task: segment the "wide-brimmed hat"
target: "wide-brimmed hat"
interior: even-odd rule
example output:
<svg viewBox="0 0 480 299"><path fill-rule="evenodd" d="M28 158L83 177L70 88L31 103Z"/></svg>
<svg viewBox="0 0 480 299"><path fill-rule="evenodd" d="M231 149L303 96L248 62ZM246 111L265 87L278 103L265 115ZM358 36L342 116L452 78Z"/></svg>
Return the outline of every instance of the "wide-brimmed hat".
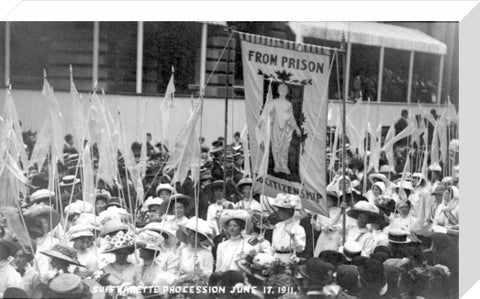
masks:
<svg viewBox="0 0 480 299"><path fill-rule="evenodd" d="M138 243L135 239L133 234L130 230L125 233L124 231L118 231L115 235L111 236L110 235L105 237L106 243L107 244L103 252L104 253L113 253L120 250L127 249L133 249L136 247L143 248L143 244Z"/></svg>
<svg viewBox="0 0 480 299"><path fill-rule="evenodd" d="M63 177L62 176L62 180L59 185L61 187L72 186L81 182L80 179L77 178L73 175L67 175Z"/></svg>
<svg viewBox="0 0 480 299"><path fill-rule="evenodd" d="M176 235L179 240L184 243L188 243L187 235L188 233L188 229L196 232L206 238L206 245L211 246L214 244L211 238L213 231L209 224L204 220L200 218L192 217L184 224L180 224L176 232Z"/></svg>
<svg viewBox="0 0 480 299"><path fill-rule="evenodd" d="M443 195L446 190L446 189L443 185L439 184L438 185L431 193L433 195Z"/></svg>
<svg viewBox="0 0 480 299"><path fill-rule="evenodd" d="M391 229L388 234L388 239L390 243L394 243L401 244L409 243L412 241L411 240L408 236L408 232L405 231L400 229Z"/></svg>
<svg viewBox="0 0 480 299"><path fill-rule="evenodd" d="M50 257L56 258L67 262L70 264L82 267L86 267L78 261L77 251L75 249L68 246L57 244L54 247L49 250L43 251L41 253Z"/></svg>
<svg viewBox="0 0 480 299"><path fill-rule="evenodd" d="M62 273L51 280L48 285L49 289L54 292L58 294L64 294L66 299L67 298L74 294L81 294L84 290L84 286L81 278L77 275L69 273Z"/></svg>
<svg viewBox="0 0 480 299"><path fill-rule="evenodd" d="M201 173L200 177L200 181L211 180L213 180L213 178L210 172L203 172L205 173Z"/></svg>
<svg viewBox="0 0 480 299"><path fill-rule="evenodd" d="M301 209L302 207L301 200L299 196L297 195L282 193L278 193L273 203L272 202L272 206L280 208L295 209Z"/></svg>
<svg viewBox="0 0 480 299"><path fill-rule="evenodd" d="M94 213L94 207L89 203L85 201L81 200L78 200L65 207L64 211L65 215L68 214L72 214L77 213L75 214L90 213Z"/></svg>
<svg viewBox="0 0 480 299"><path fill-rule="evenodd" d="M94 226L81 223L75 225L71 227L67 234L70 242L78 238L83 237L94 237L94 232L93 234Z"/></svg>
<svg viewBox="0 0 480 299"><path fill-rule="evenodd" d="M442 167L437 163L436 163L429 165L429 166L428 170L433 172L434 171L440 172L442 171Z"/></svg>
<svg viewBox="0 0 480 299"><path fill-rule="evenodd" d="M319 258L311 258L307 260L305 265L299 267L298 272L305 278L313 282L317 283L321 285L327 285L333 281L333 273L335 272L335 268L332 264L325 262Z"/></svg>
<svg viewBox="0 0 480 299"><path fill-rule="evenodd" d="M177 240L176 236L174 232L166 228L165 227L164 223L160 222L150 222L141 229L140 228L139 232L147 231L153 231L158 233L162 235L165 240L165 243L166 247L171 247L176 244Z"/></svg>
<svg viewBox="0 0 480 299"><path fill-rule="evenodd" d="M379 290L386 285L386 281L383 264L379 261L374 259L367 259L362 265L358 267L359 272L360 274L360 278L362 285L369 289L377 289Z"/></svg>
<svg viewBox="0 0 480 299"><path fill-rule="evenodd" d="M387 164L380 166L379 174L380 173L395 173L395 171L394 167L391 166Z"/></svg>
<svg viewBox="0 0 480 299"><path fill-rule="evenodd" d="M25 214L32 217L36 218L40 218L44 217L49 219L49 223L51 223L51 229L55 228L56 226L60 221L61 216L60 215L57 211L50 207L43 204L35 204L28 208Z"/></svg>
<svg viewBox="0 0 480 299"><path fill-rule="evenodd" d="M344 245L339 248L339 252L344 255L347 261L351 261L354 258L361 255L362 250L362 246L359 242L355 241L346 241Z"/></svg>
<svg viewBox="0 0 480 299"><path fill-rule="evenodd" d="M165 239L162 235L161 233L155 231L149 230L144 230L138 234L137 237L138 242L143 249L146 249L156 251L163 251L164 249Z"/></svg>
<svg viewBox="0 0 480 299"><path fill-rule="evenodd" d="M52 197L55 196L55 192L51 191L47 189L41 189L36 191L30 195L30 203L32 204L36 203L40 201L43 201Z"/></svg>
<svg viewBox="0 0 480 299"><path fill-rule="evenodd" d="M155 205L161 206L164 202L164 200L158 197L150 197L143 203L144 208L148 209L150 206Z"/></svg>
<svg viewBox="0 0 480 299"><path fill-rule="evenodd" d="M213 190L215 188L223 188L224 184L224 181L222 180L216 180L214 181L206 187L208 187L208 188Z"/></svg>
<svg viewBox="0 0 480 299"><path fill-rule="evenodd" d="M2 246L7 250L7 254L8 256L12 256L14 254L15 246L11 241L7 240L4 238L0 238L0 246Z"/></svg>
<svg viewBox="0 0 480 299"><path fill-rule="evenodd" d="M215 147L222 147L223 145L223 141L221 140L216 140L212 142L212 146Z"/></svg>
<svg viewBox="0 0 480 299"><path fill-rule="evenodd" d="M375 186L379 188L381 190L382 194L384 193L386 188L386 184L385 183L381 181L379 181L375 182L372 186L372 191L374 186Z"/></svg>
<svg viewBox="0 0 480 299"><path fill-rule="evenodd" d="M230 220L239 220L244 222L244 225L249 217L249 213L246 210L240 209L237 210L223 210L219 220L220 224L220 226L225 228Z"/></svg>
<svg viewBox="0 0 480 299"><path fill-rule="evenodd" d="M401 189L399 188L412 191L414 190L412 183L409 181L401 180L396 183L396 188Z"/></svg>
<svg viewBox="0 0 480 299"><path fill-rule="evenodd" d="M320 253L318 257L324 261L333 265L336 267L339 265L344 264L347 260L345 256L345 255L338 251L332 250L325 250L321 252Z"/></svg>
<svg viewBox="0 0 480 299"><path fill-rule="evenodd" d="M161 190L165 190L170 191L171 194L175 194L176 192L175 188L172 185L168 184L159 184L156 189L156 194L158 194Z"/></svg>
<svg viewBox="0 0 480 299"><path fill-rule="evenodd" d="M376 179L378 181L382 181L387 187L389 185L390 181L384 174L380 173L373 173L368 176L368 178L371 184L374 184Z"/></svg>
<svg viewBox="0 0 480 299"><path fill-rule="evenodd" d="M128 226L120 221L119 220L113 219L114 220L110 220L104 223L102 228L100 232L100 236L105 236L112 233L125 230L125 231L128 230Z"/></svg>
<svg viewBox="0 0 480 299"><path fill-rule="evenodd" d="M194 207L194 199L191 197L187 195L181 194L174 194L167 200L163 202L161 206L168 214L173 214L172 209L173 211L176 202L182 203L184 207L185 213L185 214L189 214L190 212Z"/></svg>
<svg viewBox="0 0 480 299"><path fill-rule="evenodd" d="M238 182L237 187L240 191L244 185L248 185L252 186L253 183L251 178L244 178L242 179Z"/></svg>
<svg viewBox="0 0 480 299"><path fill-rule="evenodd" d="M369 223L376 222L377 222L381 219L382 215L380 214L380 210L372 203L364 201L360 201L355 204L353 208L347 211L347 215L350 217L357 219L360 214L364 214L368 216L369 220Z"/></svg>

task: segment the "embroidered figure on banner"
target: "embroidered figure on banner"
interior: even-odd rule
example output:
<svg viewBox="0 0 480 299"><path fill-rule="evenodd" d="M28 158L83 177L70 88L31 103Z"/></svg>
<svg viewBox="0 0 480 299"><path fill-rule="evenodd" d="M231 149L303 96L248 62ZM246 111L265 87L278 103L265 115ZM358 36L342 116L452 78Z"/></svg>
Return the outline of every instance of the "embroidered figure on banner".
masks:
<svg viewBox="0 0 480 299"><path fill-rule="evenodd" d="M304 147L307 136L302 126L305 122L305 117L302 111L304 90L305 85L311 85L311 81L290 80L292 74L284 71L280 72L276 71L276 75L268 75L259 70L258 74L263 76L264 82L263 110L269 113L271 117L271 128L270 151L268 170L269 175L290 181L301 182L299 167L300 161L300 155L304 153ZM272 86L273 99L270 104L266 106L266 98L270 81L273 77Z"/></svg>

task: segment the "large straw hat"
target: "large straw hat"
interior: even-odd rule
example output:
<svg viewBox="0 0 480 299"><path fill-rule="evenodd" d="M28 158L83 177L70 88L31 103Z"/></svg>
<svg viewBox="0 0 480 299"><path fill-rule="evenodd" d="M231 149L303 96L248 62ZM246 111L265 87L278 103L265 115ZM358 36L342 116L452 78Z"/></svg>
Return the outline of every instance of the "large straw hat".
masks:
<svg viewBox="0 0 480 299"><path fill-rule="evenodd" d="M253 182L252 179L247 177L242 179L238 182L237 187L240 191L244 185L248 185L252 186Z"/></svg>
<svg viewBox="0 0 480 299"><path fill-rule="evenodd" d="M36 191L30 195L30 203L33 204L38 202L47 200L52 197L55 196L55 192L51 191L47 189L41 189Z"/></svg>
<svg viewBox="0 0 480 299"><path fill-rule="evenodd" d="M79 214L86 213L94 213L94 209L93 205L85 201L82 200L78 200L65 207L64 212L66 214L71 214L75 213Z"/></svg>
<svg viewBox="0 0 480 299"><path fill-rule="evenodd" d="M148 206L156 205L161 206L164 202L164 200L158 197L150 197L144 202L143 206L147 209L150 207Z"/></svg>
<svg viewBox="0 0 480 299"><path fill-rule="evenodd" d="M123 231L119 231L113 236L106 236L105 239L107 243L107 244L103 252L104 253L113 253L120 250L125 249L132 249L136 247L142 248L144 244L139 244L139 243L135 241L133 233L131 231L127 231L126 233Z"/></svg>
<svg viewBox="0 0 480 299"><path fill-rule="evenodd" d="M249 213L245 210L239 209L237 210L223 210L221 215L220 216L220 226L226 228L227 225L230 220L240 220L244 222L244 225L249 217Z"/></svg>
<svg viewBox="0 0 480 299"><path fill-rule="evenodd" d="M357 219L360 214L362 214L367 215L369 219L369 223L376 222L380 221L383 216L380 214L380 210L372 203L364 201L359 201L354 205L353 209L347 211L347 215L350 217Z"/></svg>
<svg viewBox="0 0 480 299"><path fill-rule="evenodd" d="M301 201L299 196L297 195L282 193L278 193L272 205L279 208L296 209L301 209L302 207Z"/></svg>
<svg viewBox="0 0 480 299"><path fill-rule="evenodd" d="M128 230L128 226L120 221L115 219L111 220L110 220L104 223L100 233L100 236L105 236L112 233L120 231L126 231Z"/></svg>
<svg viewBox="0 0 480 299"><path fill-rule="evenodd" d="M373 173L375 174L370 174L368 178L371 184L374 184L376 179L381 181L387 186L389 185L390 181L384 174L380 173Z"/></svg>
<svg viewBox="0 0 480 299"><path fill-rule="evenodd" d="M347 261L351 261L354 257L360 256L362 251L362 246L359 242L353 241L346 241L344 245L339 248L339 252L343 254L347 260Z"/></svg>
<svg viewBox="0 0 480 299"><path fill-rule="evenodd" d="M165 190L170 191L171 194L175 194L176 192L175 188L172 185L168 184L159 184L156 189L156 194L158 194L161 190Z"/></svg>
<svg viewBox="0 0 480 299"><path fill-rule="evenodd" d="M93 239L94 235L93 233L94 227L91 225L89 225L81 223L73 226L69 230L67 236L68 234L69 241L72 241L78 238L83 237L92 237Z"/></svg>
<svg viewBox="0 0 480 299"><path fill-rule="evenodd" d="M63 177L62 176L62 180L59 185L61 187L72 186L76 184L80 183L80 179L77 178L73 175L67 175Z"/></svg>
<svg viewBox="0 0 480 299"><path fill-rule="evenodd" d="M413 191L414 189L412 183L409 181L403 180L401 180L396 183L396 188L408 190Z"/></svg>
<svg viewBox="0 0 480 299"><path fill-rule="evenodd" d="M165 239L162 235L161 233L154 231L149 230L145 230L141 232L140 232L137 237L138 242L142 248L155 251L163 251L164 249L163 244L165 244Z"/></svg>
<svg viewBox="0 0 480 299"><path fill-rule="evenodd" d="M200 218L192 217L184 225L180 224L176 232L176 235L179 240L184 243L188 243L187 239L188 229L196 232L206 238L206 245L211 246L214 244L211 238L213 231L209 224L204 220ZM198 220L198 225L197 223Z"/></svg>
<svg viewBox="0 0 480 299"><path fill-rule="evenodd" d="M69 273L62 273L51 280L48 285L49 289L54 292L58 294L63 294L67 298L74 294L80 294L84 291L84 287L81 278L77 275Z"/></svg>
<svg viewBox="0 0 480 299"><path fill-rule="evenodd" d="M36 204L28 208L25 214L32 217L37 218L48 218L51 225L50 229L52 229L56 227L56 226L60 221L60 214L55 210L50 207L43 204Z"/></svg>
<svg viewBox="0 0 480 299"><path fill-rule="evenodd" d="M48 250L41 252L42 254L55 258L60 259L69 263L76 266L85 267L78 261L77 252L75 249L68 246L62 245L57 243L54 247L49 250Z"/></svg>
<svg viewBox="0 0 480 299"><path fill-rule="evenodd" d="M411 240L408 235L408 232L405 231L400 229L391 229L388 234L388 239L390 243L394 243L401 244L409 243L412 241Z"/></svg>
<svg viewBox="0 0 480 299"><path fill-rule="evenodd" d="M172 231L166 228L165 227L164 223L160 222L151 222L144 226L141 230L140 228L139 232L149 231L153 231L158 233L162 235L165 240L165 243L166 247L171 247L175 245L177 241L176 237L175 232Z"/></svg>

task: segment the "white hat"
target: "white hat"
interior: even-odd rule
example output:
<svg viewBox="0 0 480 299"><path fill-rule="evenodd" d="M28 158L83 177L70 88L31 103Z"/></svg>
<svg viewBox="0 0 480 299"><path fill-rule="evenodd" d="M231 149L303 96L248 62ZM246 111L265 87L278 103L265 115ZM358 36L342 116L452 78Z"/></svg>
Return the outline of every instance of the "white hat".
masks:
<svg viewBox="0 0 480 299"><path fill-rule="evenodd" d="M176 236L174 232L166 228L165 227L164 223L160 222L151 222L144 226L141 230L140 228L139 232L149 231L153 231L161 234L165 240L165 243L166 247L170 247L176 244L177 240Z"/></svg>
<svg viewBox="0 0 480 299"><path fill-rule="evenodd" d="M388 239L390 243L410 243L411 241L409 237L406 235L408 235L407 231L399 229L391 229L388 234Z"/></svg>
<svg viewBox="0 0 480 299"><path fill-rule="evenodd" d="M223 211L220 217L220 226L225 227L227 223L231 220L235 219L240 220L246 223L246 222L250 215L247 211L242 209L237 209L239 210L223 210Z"/></svg>
<svg viewBox="0 0 480 299"><path fill-rule="evenodd" d="M380 211L378 207L374 204L367 201L360 201L355 204L353 208L347 211L347 215L350 217L357 219L360 214L364 214L368 216L370 222L375 222L381 220L383 216L380 213Z"/></svg>
<svg viewBox="0 0 480 299"><path fill-rule="evenodd" d="M94 237L93 230L93 226L89 225L81 224L77 224L73 226L72 226L68 232L69 240L70 241L72 241L77 238L82 237Z"/></svg>
<svg viewBox="0 0 480 299"><path fill-rule="evenodd" d="M192 217L184 224L180 224L176 232L176 235L179 240L187 244L187 229L195 231L199 234L203 235L206 239L207 245L212 246L214 244L211 238L213 235L213 231L208 222L200 218Z"/></svg>
<svg viewBox="0 0 480 299"><path fill-rule="evenodd" d="M395 173L395 171L394 167L393 167L389 165L386 164L381 166L379 172L382 173Z"/></svg>
<svg viewBox="0 0 480 299"><path fill-rule="evenodd" d="M62 176L62 180L59 185L59 186L63 187L68 186L72 186L78 183L80 183L80 179L77 178L73 175L67 175L63 177Z"/></svg>
<svg viewBox="0 0 480 299"><path fill-rule="evenodd" d="M399 188L408 190L413 191L414 189L412 183L409 181L398 181L396 185L396 188Z"/></svg>
<svg viewBox="0 0 480 299"><path fill-rule="evenodd" d="M375 186L376 186L381 190L382 194L383 194L386 188L386 186L384 182L377 182L372 185L372 190L374 185Z"/></svg>
<svg viewBox="0 0 480 299"><path fill-rule="evenodd" d="M297 195L282 193L278 193L272 205L276 207L282 208L297 209L301 209L302 207L301 201L299 196Z"/></svg>
<svg viewBox="0 0 480 299"><path fill-rule="evenodd" d="M355 241L346 241L344 245L339 248L339 252L343 254L349 262L350 261L351 261L353 257L360 256L362 251L362 246L359 242Z"/></svg>
<svg viewBox="0 0 480 299"><path fill-rule="evenodd" d="M71 214L75 213L79 214L86 213L94 213L94 207L89 203L82 200L78 200L65 207L64 212L66 214Z"/></svg>
<svg viewBox="0 0 480 299"><path fill-rule="evenodd" d="M145 201L143 206L148 209L150 205L158 205L160 206L164 201L164 200L158 197L150 197Z"/></svg>
<svg viewBox="0 0 480 299"><path fill-rule="evenodd" d="M30 195L30 202L33 203L40 200L51 197L55 196L55 192L51 191L47 189L41 189L35 192Z"/></svg>
<svg viewBox="0 0 480 299"><path fill-rule="evenodd" d="M431 171L435 171L440 172L442 171L442 167L437 163L433 163L435 164L431 164L429 167L430 172Z"/></svg>
<svg viewBox="0 0 480 299"><path fill-rule="evenodd" d="M156 194L157 194L162 190L167 190L171 192L171 194L175 194L176 192L175 188L169 184L159 184L156 189Z"/></svg>
<svg viewBox="0 0 480 299"><path fill-rule="evenodd" d="M375 183L375 179L382 181L386 186L389 185L390 181L384 174L380 173L373 173L368 176L369 181L373 184Z"/></svg>

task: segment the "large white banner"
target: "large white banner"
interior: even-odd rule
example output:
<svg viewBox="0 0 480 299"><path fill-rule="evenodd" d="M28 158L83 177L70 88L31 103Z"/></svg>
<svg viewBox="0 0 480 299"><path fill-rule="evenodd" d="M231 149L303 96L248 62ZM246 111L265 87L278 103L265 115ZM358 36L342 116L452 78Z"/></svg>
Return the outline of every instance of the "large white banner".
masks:
<svg viewBox="0 0 480 299"><path fill-rule="evenodd" d="M304 208L320 213L328 215L325 197L326 159L325 155L326 139L328 83L330 58L330 51L317 47L303 45L301 50L296 49L296 43L241 33L241 43L247 120L251 150L252 164L256 180L253 191L273 197L278 193L300 194ZM257 137L259 130L267 126L262 125L268 115L269 122L270 150L268 161L267 176L258 175L260 166L265 149L263 145L268 143ZM273 97L266 101L270 83Z"/></svg>

